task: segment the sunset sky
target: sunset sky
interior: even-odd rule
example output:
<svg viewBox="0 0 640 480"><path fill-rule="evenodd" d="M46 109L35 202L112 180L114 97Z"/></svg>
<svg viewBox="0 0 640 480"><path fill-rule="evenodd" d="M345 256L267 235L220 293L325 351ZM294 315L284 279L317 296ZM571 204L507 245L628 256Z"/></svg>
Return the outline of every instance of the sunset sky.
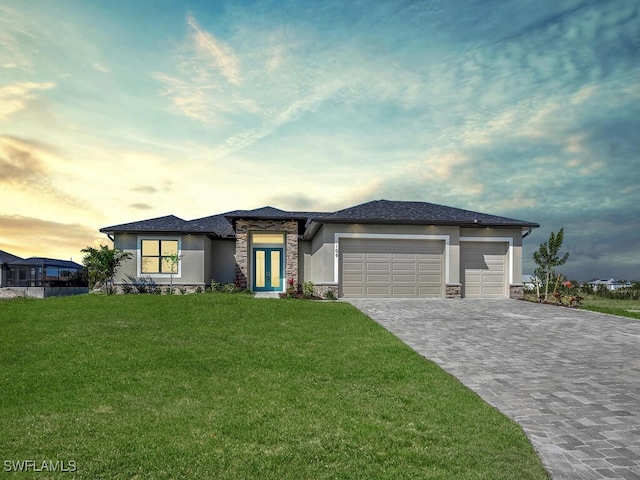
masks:
<svg viewBox="0 0 640 480"><path fill-rule="evenodd" d="M532 252L553 232L564 226L569 262L558 270L575 280L603 277L640 280L640 4L637 0L585 1L580 0L273 1L0 0L0 249L18 255L80 260L83 246L111 242L97 230L105 226L173 214L187 220L232 210L270 206L291 210L331 211L376 199L425 201L536 222L542 226L525 239L524 273L533 273Z"/></svg>

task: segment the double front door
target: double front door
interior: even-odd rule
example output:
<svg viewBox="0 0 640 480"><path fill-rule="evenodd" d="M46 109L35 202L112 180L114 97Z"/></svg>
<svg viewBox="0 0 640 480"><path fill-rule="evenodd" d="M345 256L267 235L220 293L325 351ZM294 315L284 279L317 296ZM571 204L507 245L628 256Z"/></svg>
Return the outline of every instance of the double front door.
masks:
<svg viewBox="0 0 640 480"><path fill-rule="evenodd" d="M254 276L253 283L253 290L258 292L279 291L283 291L283 280L282 276L283 266L283 248L254 248L253 253Z"/></svg>

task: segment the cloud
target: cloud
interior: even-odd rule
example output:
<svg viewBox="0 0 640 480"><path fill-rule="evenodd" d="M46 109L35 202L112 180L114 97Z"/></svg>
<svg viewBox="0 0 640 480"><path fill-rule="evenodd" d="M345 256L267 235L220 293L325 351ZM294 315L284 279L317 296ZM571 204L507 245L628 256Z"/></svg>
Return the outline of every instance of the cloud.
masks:
<svg viewBox="0 0 640 480"><path fill-rule="evenodd" d="M150 210L154 208L153 206L148 204L142 203L133 203L128 206L136 210Z"/></svg>
<svg viewBox="0 0 640 480"><path fill-rule="evenodd" d="M131 189L134 192L140 193L153 194L158 192L158 188L151 186L139 186Z"/></svg>
<svg viewBox="0 0 640 480"><path fill-rule="evenodd" d="M84 225L73 223L69 224L45 220L38 218L24 216L0 214L0 243L2 249L21 257L38 256L50 256L65 259L72 255L76 255L79 259L81 249L100 240L104 240L97 231Z"/></svg>
<svg viewBox="0 0 640 480"><path fill-rule="evenodd" d="M0 64L5 68L14 68L26 71L32 70L32 63L30 57L26 52L25 46L30 45L34 38L33 34L24 26L25 20L18 12L0 4Z"/></svg>
<svg viewBox="0 0 640 480"><path fill-rule="evenodd" d="M93 62L92 65L93 68L98 71L104 73L111 73L109 69L97 62Z"/></svg>
<svg viewBox="0 0 640 480"><path fill-rule="evenodd" d="M56 174L52 171L51 166L59 168L65 162L57 153L55 148L40 142L4 135L0 135L0 184L6 187L12 187L29 191L29 195L37 197L42 196L54 198L68 205L85 208L84 202L58 188L55 181Z"/></svg>
<svg viewBox="0 0 640 480"><path fill-rule="evenodd" d="M187 23L191 29L190 35L196 55L197 60L202 61L204 67L202 74L207 76L206 70L212 67L220 71L224 78L231 83L236 84L240 84L239 65L239 61L230 47L224 44L217 39L210 33L202 30L192 15L193 14L187 14Z"/></svg>
<svg viewBox="0 0 640 480"><path fill-rule="evenodd" d="M51 89L55 87L54 83L21 82L23 83L16 83L0 87L0 121L8 119L12 115L27 108L29 104L35 97L35 92Z"/></svg>

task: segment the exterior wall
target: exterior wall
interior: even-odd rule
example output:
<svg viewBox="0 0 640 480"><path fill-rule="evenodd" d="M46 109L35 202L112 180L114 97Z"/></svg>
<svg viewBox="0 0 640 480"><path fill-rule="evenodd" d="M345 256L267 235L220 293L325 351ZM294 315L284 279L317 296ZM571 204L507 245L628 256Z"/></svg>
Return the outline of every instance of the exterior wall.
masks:
<svg viewBox="0 0 640 480"><path fill-rule="evenodd" d="M210 274L204 278L208 285L214 280L219 283L234 283L236 274L236 264L234 256L236 251L236 241L233 239L223 240L211 240L210 259L206 260L210 267Z"/></svg>
<svg viewBox="0 0 640 480"><path fill-rule="evenodd" d="M118 284L128 282L130 278L137 278L137 271L138 254L137 245L137 235L133 234L114 234L114 247L126 252L132 253L132 258L123 263L117 271L115 278L115 283Z"/></svg>
<svg viewBox="0 0 640 480"><path fill-rule="evenodd" d="M114 243L115 247L132 254L132 258L121 265L117 272L115 284L130 283L130 278L151 277L157 285L169 285L172 279L170 274L142 274L139 269L140 255L139 247L140 239L147 239L178 238L180 242L180 253L182 257L180 261L179 272L173 275L173 285L205 285L205 257L206 251L210 249L210 241L205 235L154 235L116 234Z"/></svg>
<svg viewBox="0 0 640 480"><path fill-rule="evenodd" d="M299 282L302 283L306 281L312 281L312 267L311 262L312 258L311 253L311 242L305 241L299 241L298 246L298 255L299 263L298 274Z"/></svg>
<svg viewBox="0 0 640 480"><path fill-rule="evenodd" d="M251 256L250 233L253 231L262 231L281 232L285 233L285 282L292 278L296 285L299 281L298 273L299 269L298 258L298 225L296 221L269 220L246 220L240 219L236 221L236 250L235 254L236 268L235 282L240 288L245 289L249 288L251 276L251 264L250 260Z"/></svg>
<svg viewBox="0 0 640 480"><path fill-rule="evenodd" d="M11 287L12 291L20 293L26 297L35 298L46 298L56 296L68 296L89 293L89 287Z"/></svg>

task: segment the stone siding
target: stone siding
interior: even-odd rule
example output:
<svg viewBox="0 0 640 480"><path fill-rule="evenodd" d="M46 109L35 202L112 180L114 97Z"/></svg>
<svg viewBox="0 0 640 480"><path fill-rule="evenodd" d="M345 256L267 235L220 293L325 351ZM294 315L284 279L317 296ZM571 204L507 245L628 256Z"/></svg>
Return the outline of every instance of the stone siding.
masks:
<svg viewBox="0 0 640 480"><path fill-rule="evenodd" d="M318 283L314 285L314 294L319 297L324 298L328 291L332 291L336 299L338 298L338 285L334 283Z"/></svg>
<svg viewBox="0 0 640 480"><path fill-rule="evenodd" d="M509 294L510 298L515 299L522 300L524 297L524 288L522 284L512 284L514 285L510 285Z"/></svg>
<svg viewBox="0 0 640 480"><path fill-rule="evenodd" d="M462 285L460 284L447 284L446 287L446 298L461 298L462 296Z"/></svg>
<svg viewBox="0 0 640 480"><path fill-rule="evenodd" d="M298 285L298 225L296 221L268 220L247 220L239 219L236 223L236 251L235 255L236 265L236 274L235 281L237 286L242 289L246 289L250 287L249 282L250 275L249 264L249 235L251 231L265 231L284 232L286 235L285 246L285 283L292 279L294 284Z"/></svg>

